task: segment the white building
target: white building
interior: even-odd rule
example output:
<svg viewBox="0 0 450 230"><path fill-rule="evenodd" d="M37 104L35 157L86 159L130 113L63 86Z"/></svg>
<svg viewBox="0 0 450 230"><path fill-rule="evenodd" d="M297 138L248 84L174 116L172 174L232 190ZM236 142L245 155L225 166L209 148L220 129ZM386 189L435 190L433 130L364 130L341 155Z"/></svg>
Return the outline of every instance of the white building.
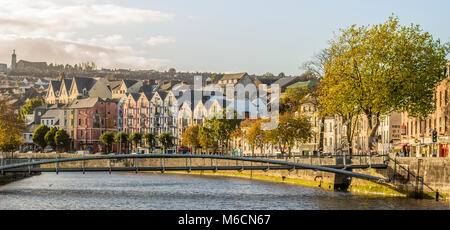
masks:
<svg viewBox="0 0 450 230"><path fill-rule="evenodd" d="M377 152L385 154L393 151L394 147L400 143L401 139L401 114L393 112L390 115L382 117L380 121L380 124L377 131Z"/></svg>

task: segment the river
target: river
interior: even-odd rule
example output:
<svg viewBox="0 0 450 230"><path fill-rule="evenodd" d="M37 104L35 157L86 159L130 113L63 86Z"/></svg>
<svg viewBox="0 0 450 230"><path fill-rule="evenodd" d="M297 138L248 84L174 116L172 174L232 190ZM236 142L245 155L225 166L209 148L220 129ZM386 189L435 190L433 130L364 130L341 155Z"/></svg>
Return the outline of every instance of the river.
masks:
<svg viewBox="0 0 450 230"><path fill-rule="evenodd" d="M41 173L43 174L0 186L0 210L110 210L114 209L125 210L226 210L303 210L356 209L382 209L386 210L399 209L450 209L449 202L437 202L433 200L418 200L406 198L390 198L370 197L341 192L336 192L285 184L226 177L175 174L133 173L59 173Z"/></svg>

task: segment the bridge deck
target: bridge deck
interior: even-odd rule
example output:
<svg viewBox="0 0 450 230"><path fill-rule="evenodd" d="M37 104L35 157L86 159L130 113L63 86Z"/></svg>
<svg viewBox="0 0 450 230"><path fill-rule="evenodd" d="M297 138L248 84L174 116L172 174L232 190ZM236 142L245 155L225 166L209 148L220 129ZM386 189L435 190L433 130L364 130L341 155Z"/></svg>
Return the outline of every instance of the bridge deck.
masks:
<svg viewBox="0 0 450 230"><path fill-rule="evenodd" d="M302 169L300 168L295 168L292 166L274 166L268 166L227 166L217 166L219 167L211 166L173 167L111 167L79 168L80 167L72 168L37 168L33 167L29 169L23 167L21 168L5 169L4 172L100 172L119 171L123 172L146 171L188 171L213 171L217 170L221 171L246 170L287 170ZM347 166L346 169L360 169L373 168L382 169L386 168L386 165L354 165L350 166ZM345 169L343 165L333 165L331 166L323 166L326 167L341 169Z"/></svg>
<svg viewBox="0 0 450 230"><path fill-rule="evenodd" d="M300 163L295 161L284 161L269 159L218 155L174 154L128 154L126 155L106 155L80 156L64 158L58 158L34 161L32 158L25 159L21 162L17 163L7 164L2 158L2 164L0 167L1 172L70 172L103 171L162 171L215 170L281 170L306 169L340 174L370 180L385 182L389 182L389 179L372 176L357 172L353 172L349 169L378 168L386 168L386 164L370 164L370 155L368 164L349 164L345 163L332 165L316 165L305 163ZM111 163L112 160L131 159L137 160L143 158L147 158L160 159L161 167L145 167L137 166L136 161L131 168L128 164L124 167L114 167ZM85 167L84 161L94 161L97 160L109 160L109 167L100 166L95 168L91 167ZM188 164L188 158L197 159L211 159L211 166L201 166ZM164 166L165 159L181 159L186 158L186 165ZM66 162L83 162L83 167L60 167L59 164ZM218 164L218 160L229 160L236 161L236 166L222 166ZM55 163L55 168L41 168L40 165ZM341 158L341 162L351 162L348 157L343 156L346 158ZM243 162L258 163L262 165L247 165ZM238 165L239 160L242 164ZM215 159L215 165L212 164Z"/></svg>

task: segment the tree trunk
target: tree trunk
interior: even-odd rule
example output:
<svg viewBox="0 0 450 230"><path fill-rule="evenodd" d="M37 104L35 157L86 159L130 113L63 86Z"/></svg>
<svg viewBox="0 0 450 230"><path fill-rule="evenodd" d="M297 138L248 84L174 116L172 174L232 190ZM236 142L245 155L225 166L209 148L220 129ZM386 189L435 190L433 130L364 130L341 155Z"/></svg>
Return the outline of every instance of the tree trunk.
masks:
<svg viewBox="0 0 450 230"><path fill-rule="evenodd" d="M377 130L379 126L379 113L377 113L375 117L375 125L373 125L373 121L372 118L374 117L370 116L372 115L368 116L368 127L369 131L368 142L368 148L369 152L372 152L374 146L373 143L374 136L376 135Z"/></svg>

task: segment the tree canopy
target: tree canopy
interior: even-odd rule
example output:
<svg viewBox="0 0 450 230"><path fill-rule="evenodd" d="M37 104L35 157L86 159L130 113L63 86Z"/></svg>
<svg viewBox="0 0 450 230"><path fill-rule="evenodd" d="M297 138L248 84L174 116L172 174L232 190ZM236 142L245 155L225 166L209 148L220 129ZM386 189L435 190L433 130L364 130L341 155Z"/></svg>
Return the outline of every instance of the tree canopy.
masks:
<svg viewBox="0 0 450 230"><path fill-rule="evenodd" d="M54 136L54 140L57 148L64 149L62 150L66 151L69 149L70 143L70 137L68 133L63 129L61 129L57 131Z"/></svg>
<svg viewBox="0 0 450 230"><path fill-rule="evenodd" d="M36 108L44 104L44 102L42 98L30 98L32 99L28 99L24 105L22 106L20 110L20 114L22 118L26 115L31 114L34 112L35 108Z"/></svg>
<svg viewBox="0 0 450 230"><path fill-rule="evenodd" d="M380 122L380 117L393 111L402 112L407 112L409 116L418 117L426 117L435 110L433 94L436 87L444 77L444 69L446 62L446 56L449 51L449 43L441 44L440 40L434 40L431 34L423 31L418 25L400 26L398 18L391 16L385 23L371 26L353 26L340 30L340 34L330 41L330 46L327 50L329 57L325 66L324 77L321 83L321 96L320 101L327 114L363 114L367 117L369 130L368 147L372 147L372 141Z"/></svg>
<svg viewBox="0 0 450 230"><path fill-rule="evenodd" d="M40 125L34 132L32 139L33 143L42 148L43 149L48 145L45 139L45 136L50 129L47 125Z"/></svg>

